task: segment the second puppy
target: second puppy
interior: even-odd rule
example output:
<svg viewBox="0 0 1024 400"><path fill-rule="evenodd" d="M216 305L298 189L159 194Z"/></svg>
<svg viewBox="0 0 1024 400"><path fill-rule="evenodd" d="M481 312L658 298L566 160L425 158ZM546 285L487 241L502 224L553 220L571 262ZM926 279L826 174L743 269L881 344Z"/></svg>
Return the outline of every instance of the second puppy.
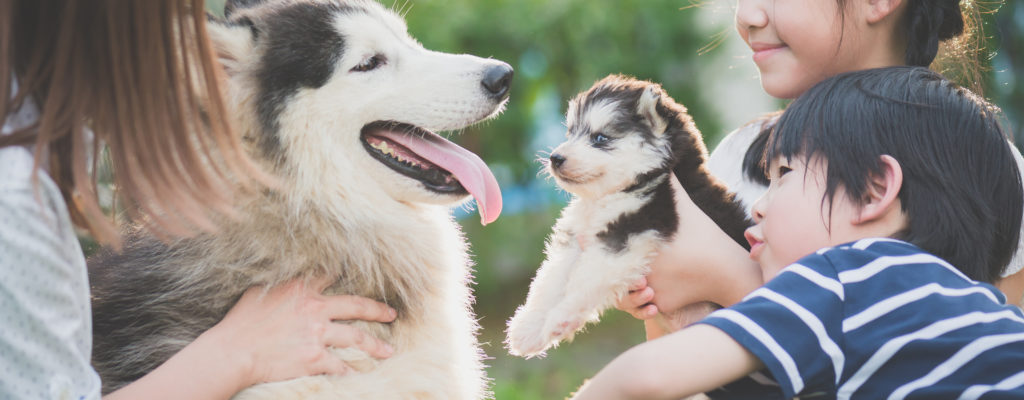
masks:
<svg viewBox="0 0 1024 400"><path fill-rule="evenodd" d="M546 258L531 284L525 304L519 307L509 322L506 343L511 354L528 357L536 356L563 340L569 339L588 322L597 321L600 314L628 292L628 286L648 273L650 260L677 231L678 222L671 182L674 173L696 204L736 241L746 246L743 232L750 224L742 207L706 169L707 150L686 109L665 94L659 85L619 75L610 75L571 100L567 113L567 141L556 148L545 162L547 171L561 188L575 195L555 225L546 243Z"/></svg>

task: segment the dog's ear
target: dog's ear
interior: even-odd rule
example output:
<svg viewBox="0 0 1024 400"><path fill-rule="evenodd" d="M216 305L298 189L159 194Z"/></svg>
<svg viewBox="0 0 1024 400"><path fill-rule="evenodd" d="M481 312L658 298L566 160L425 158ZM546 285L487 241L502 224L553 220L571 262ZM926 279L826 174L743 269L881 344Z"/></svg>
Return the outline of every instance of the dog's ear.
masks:
<svg viewBox="0 0 1024 400"><path fill-rule="evenodd" d="M248 17L243 17L233 21L227 21L208 17L207 30L215 52L226 73L230 76L239 72L252 55L260 31Z"/></svg>
<svg viewBox="0 0 1024 400"><path fill-rule="evenodd" d="M667 128L667 122L657 110L663 94L663 91L659 85L653 84L646 87L643 91L639 99L637 112L648 125L656 136L661 136Z"/></svg>
<svg viewBox="0 0 1024 400"><path fill-rule="evenodd" d="M232 17L232 14L239 10L250 8L253 8L260 5L266 1L264 0L227 0L224 5L224 14L226 18Z"/></svg>

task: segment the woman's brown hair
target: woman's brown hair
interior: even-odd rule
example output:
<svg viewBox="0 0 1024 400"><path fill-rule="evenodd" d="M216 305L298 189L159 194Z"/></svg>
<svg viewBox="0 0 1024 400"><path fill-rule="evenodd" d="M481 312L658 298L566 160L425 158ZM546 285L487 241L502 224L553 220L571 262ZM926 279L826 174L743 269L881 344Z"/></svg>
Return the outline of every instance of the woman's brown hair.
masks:
<svg viewBox="0 0 1024 400"><path fill-rule="evenodd" d="M36 169L46 162L50 176L61 190L74 223L89 230L100 243L120 247L120 238L112 218L106 217L97 199L97 162L105 145L114 171L114 182L129 215L135 218L143 216L147 226L163 237L187 235L216 229L214 215L232 214L232 187L266 179L244 153L239 137L231 131L220 89L222 75L206 33L204 0L16 0L0 2L0 112L9 115L27 101L34 101L40 113L36 124L7 136L0 135L0 146L34 144ZM18 91L11 97L15 78Z"/></svg>

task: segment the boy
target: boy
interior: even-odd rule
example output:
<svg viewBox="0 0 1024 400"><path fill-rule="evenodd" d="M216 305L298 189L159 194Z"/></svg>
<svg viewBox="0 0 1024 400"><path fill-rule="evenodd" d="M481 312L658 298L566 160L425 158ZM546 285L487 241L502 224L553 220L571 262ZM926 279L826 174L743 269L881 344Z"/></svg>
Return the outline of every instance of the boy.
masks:
<svg viewBox="0 0 1024 400"><path fill-rule="evenodd" d="M1005 297L990 284L1008 261L1018 241L1023 197L1018 170L992 106L925 68L894 67L841 74L820 83L796 100L781 118L766 147L765 161L771 185L752 210L756 224L745 233L751 244L750 257L759 263L767 284L733 306L713 313L695 326L633 348L608 365L576 395L577 399L674 399L708 391L760 370L769 373L786 399L796 396L853 399L908 398L1024 398L1024 316L1020 309L1005 305Z"/></svg>

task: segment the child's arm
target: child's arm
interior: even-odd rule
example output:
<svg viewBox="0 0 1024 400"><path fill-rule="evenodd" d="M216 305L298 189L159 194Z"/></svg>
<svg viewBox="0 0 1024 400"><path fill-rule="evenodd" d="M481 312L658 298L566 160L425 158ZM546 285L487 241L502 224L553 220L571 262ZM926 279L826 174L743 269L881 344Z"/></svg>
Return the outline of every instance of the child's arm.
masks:
<svg viewBox="0 0 1024 400"><path fill-rule="evenodd" d="M705 392L741 378L763 367L760 360L721 330L710 325L696 325L632 348L615 359L581 388L573 398L578 400L593 399L669 399L676 400L691 395Z"/></svg>

